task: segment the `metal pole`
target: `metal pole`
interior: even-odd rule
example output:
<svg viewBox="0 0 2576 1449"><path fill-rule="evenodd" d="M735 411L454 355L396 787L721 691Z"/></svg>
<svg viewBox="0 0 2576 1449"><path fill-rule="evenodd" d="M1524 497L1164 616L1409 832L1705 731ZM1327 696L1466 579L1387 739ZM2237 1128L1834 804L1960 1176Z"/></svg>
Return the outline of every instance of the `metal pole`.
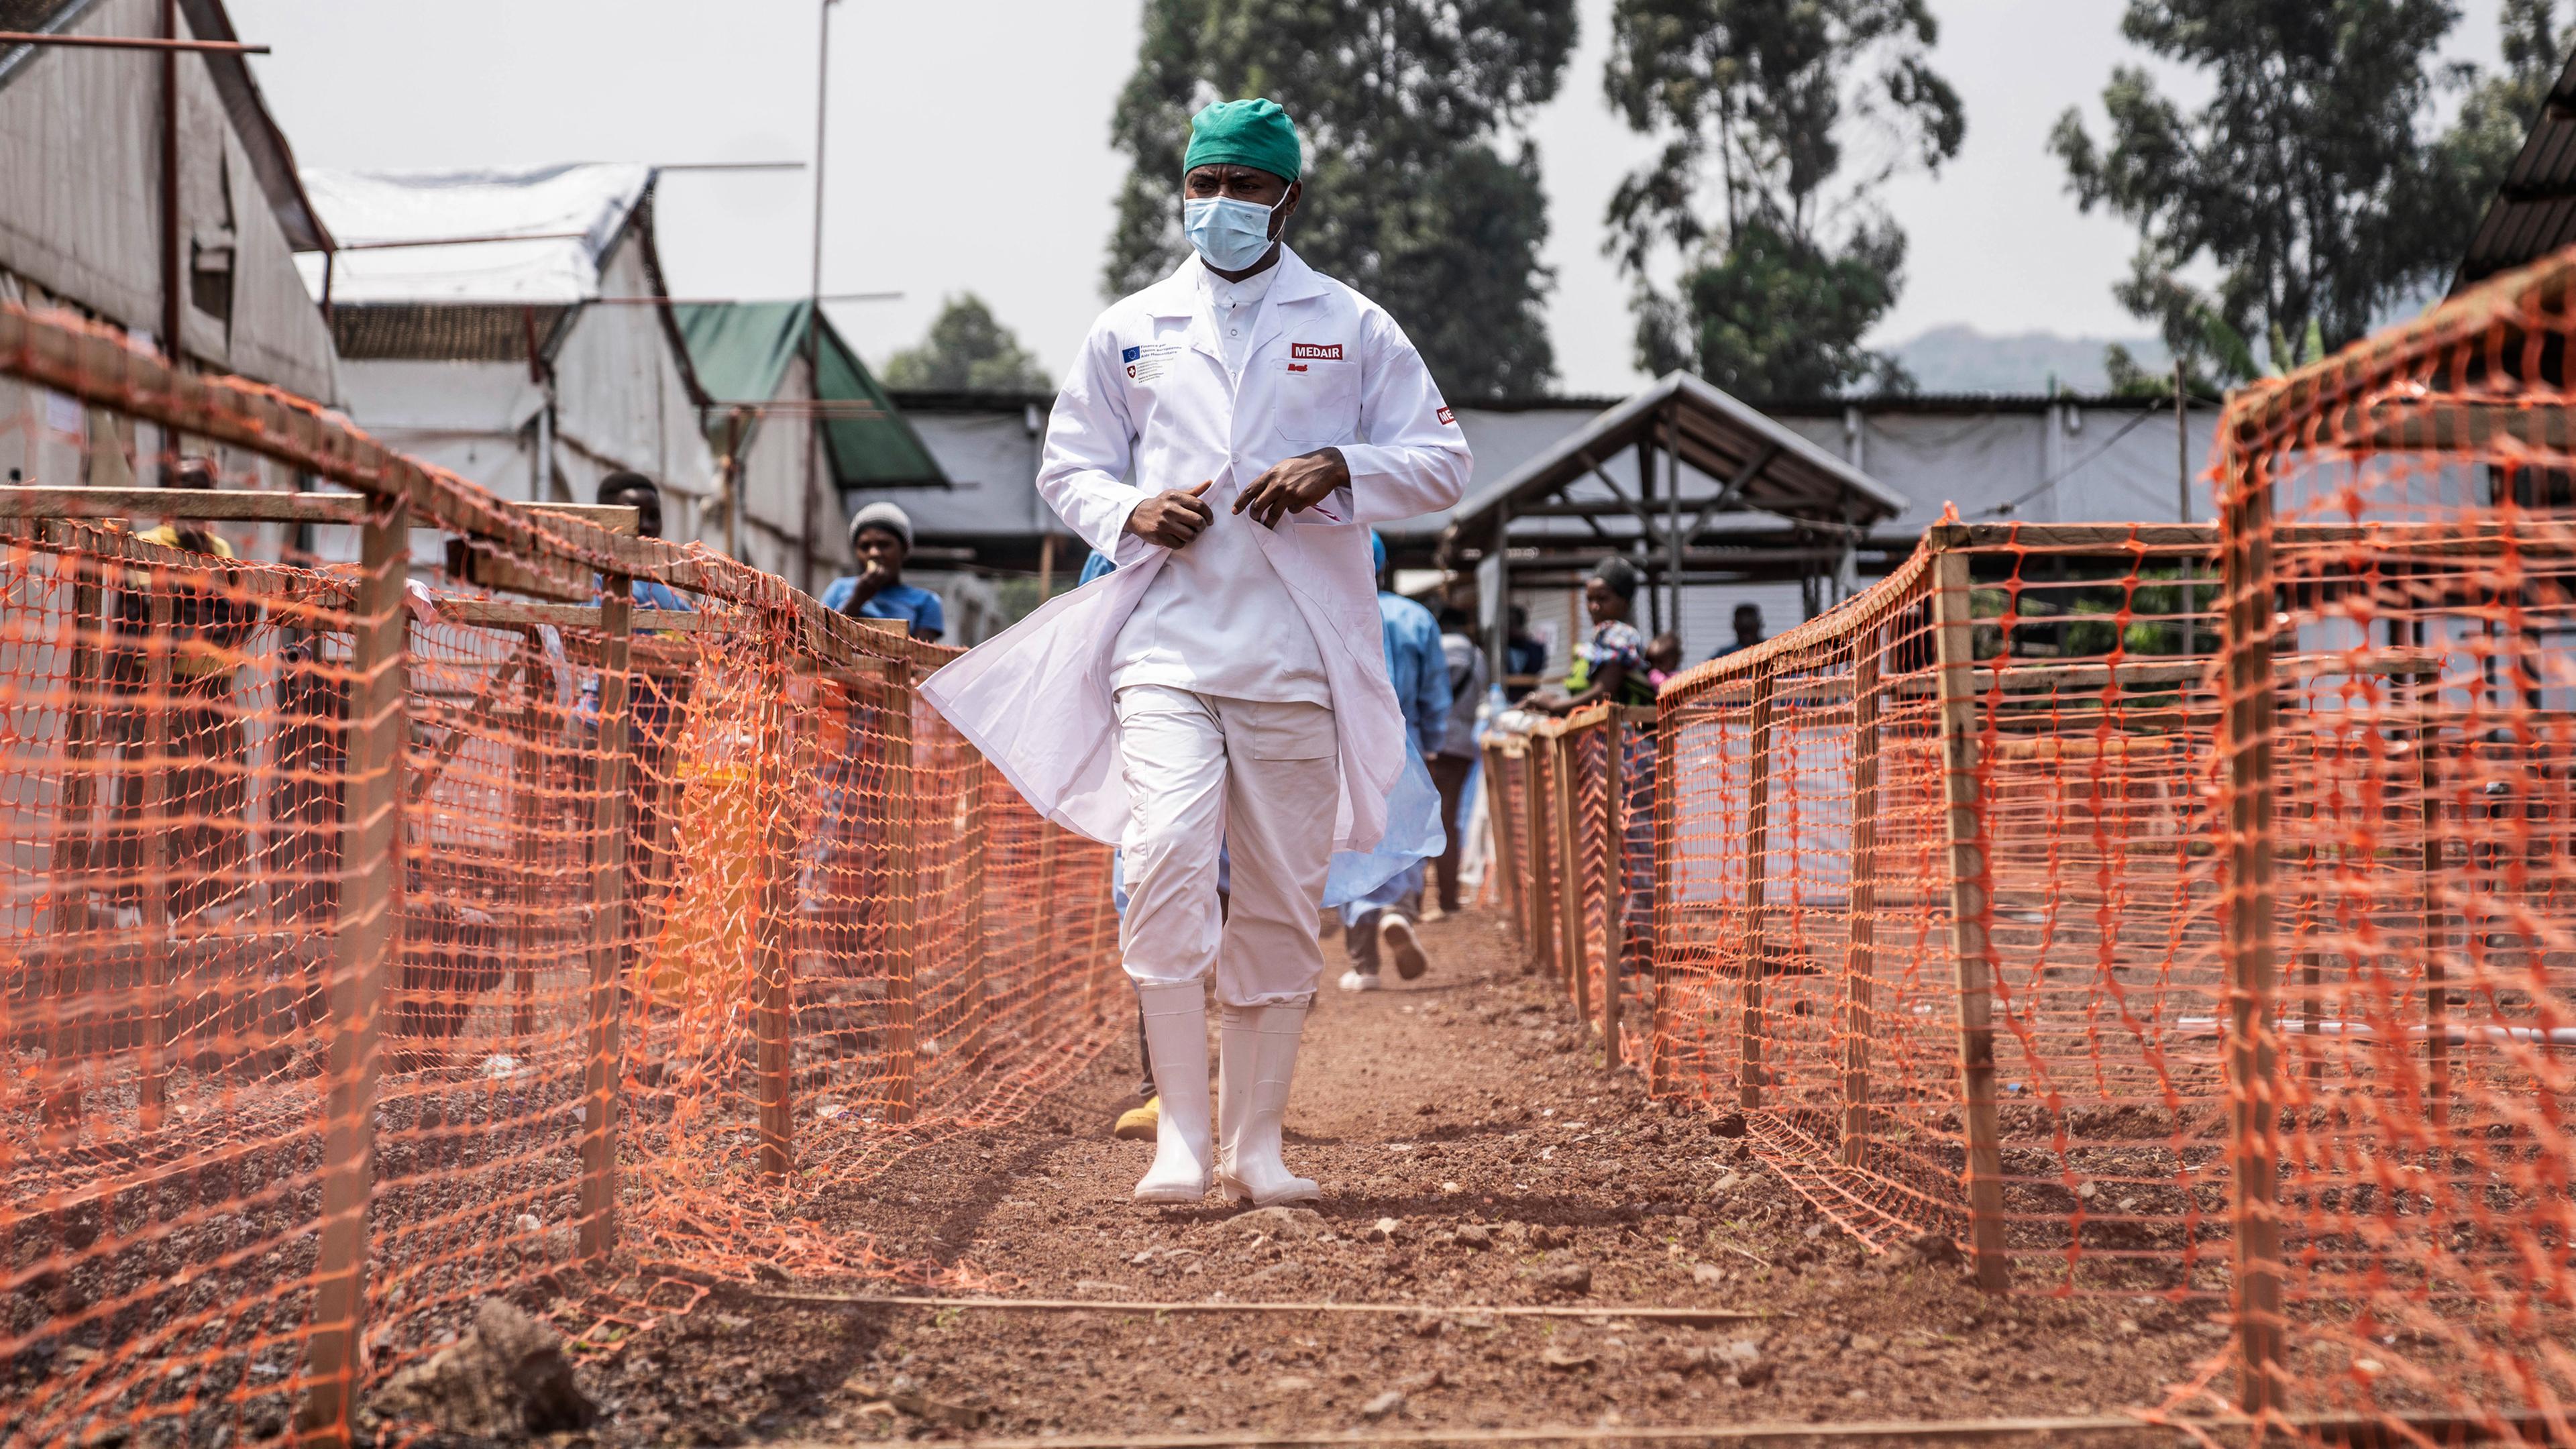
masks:
<svg viewBox="0 0 2576 1449"><path fill-rule="evenodd" d="M1505 503L1498 508L1493 544L1495 564L1493 573L1497 597L1492 601L1493 629L1487 643L1489 655L1489 677L1495 684L1504 686L1508 698L1508 687L1506 683L1510 621L1509 534L1510 518L1509 503Z"/></svg>
<svg viewBox="0 0 2576 1449"><path fill-rule="evenodd" d="M1663 417L1663 444L1667 489L1669 577L1667 582L1670 602L1667 627L1678 636L1683 628L1682 582L1685 544L1681 514L1681 462L1678 449L1678 410L1670 410Z"/></svg>
<svg viewBox="0 0 2576 1449"><path fill-rule="evenodd" d="M182 290L185 281L181 254L179 124L179 51L165 48L160 54L161 120L160 188L162 211L163 352L176 365L183 356L181 334L184 318ZM161 29L166 40L179 40L177 0L161 0ZM167 458L175 463L176 442L164 428Z"/></svg>
<svg viewBox="0 0 2576 1449"><path fill-rule="evenodd" d="M835 0L820 0L819 13L814 195L808 313L805 336L809 388L818 403L821 398L819 359L820 312L824 230L826 124L828 91L829 15ZM820 408L808 421L800 547L799 587L811 594L814 590L815 555L812 536L817 519L821 440L824 422Z"/></svg>
<svg viewBox="0 0 2576 1449"><path fill-rule="evenodd" d="M2179 354L2174 361L2174 396L2178 438L2178 519L2185 524L2192 521L2190 450L2189 441L2185 365Z"/></svg>

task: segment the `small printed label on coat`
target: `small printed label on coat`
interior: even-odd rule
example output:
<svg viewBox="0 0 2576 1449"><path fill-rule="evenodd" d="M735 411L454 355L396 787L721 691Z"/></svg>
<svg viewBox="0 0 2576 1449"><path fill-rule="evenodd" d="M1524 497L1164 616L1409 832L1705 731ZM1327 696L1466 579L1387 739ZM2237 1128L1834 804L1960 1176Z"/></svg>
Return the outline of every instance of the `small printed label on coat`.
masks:
<svg viewBox="0 0 2576 1449"><path fill-rule="evenodd" d="M1294 359L1339 361L1343 359L1343 348L1341 344L1294 343L1291 347L1290 356Z"/></svg>
<svg viewBox="0 0 2576 1449"><path fill-rule="evenodd" d="M1150 383L1156 380L1166 371L1170 358L1177 350L1176 344L1167 343L1151 343L1123 348L1122 355L1126 374L1132 382Z"/></svg>
<svg viewBox="0 0 2576 1449"><path fill-rule="evenodd" d="M1437 411L1438 421L1443 424L1454 425L1455 421L1453 410L1447 406L1442 406Z"/></svg>
<svg viewBox="0 0 2576 1449"><path fill-rule="evenodd" d="M1304 373L1310 371L1310 364L1291 362L1286 369L1291 373Z"/></svg>

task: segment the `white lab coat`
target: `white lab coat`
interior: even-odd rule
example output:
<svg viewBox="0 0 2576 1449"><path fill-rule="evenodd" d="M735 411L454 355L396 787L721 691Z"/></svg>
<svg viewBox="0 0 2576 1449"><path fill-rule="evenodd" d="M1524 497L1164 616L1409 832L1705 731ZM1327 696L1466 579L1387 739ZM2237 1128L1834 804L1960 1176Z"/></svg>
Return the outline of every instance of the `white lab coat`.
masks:
<svg viewBox="0 0 2576 1449"><path fill-rule="evenodd" d="M1045 816L1089 838L1116 843L1130 814L1108 674L1119 631L1169 552L1124 531L1131 510L1149 494L1215 480L1222 495L1288 457L1338 445L1352 475L1349 488L1261 533L1262 548L1289 588L1322 653L1338 727L1339 785L1333 840L1337 853L1376 848L1406 761L1405 724L1387 676L1367 527L1449 507L1465 492L1472 456L1417 351L1383 309L1283 249L1277 278L1260 307L1239 385L1226 369L1193 256L1170 277L1110 307L1094 325L1055 403L1036 487L1070 529L1117 562L1118 570L1057 599L928 677L921 692Z"/></svg>

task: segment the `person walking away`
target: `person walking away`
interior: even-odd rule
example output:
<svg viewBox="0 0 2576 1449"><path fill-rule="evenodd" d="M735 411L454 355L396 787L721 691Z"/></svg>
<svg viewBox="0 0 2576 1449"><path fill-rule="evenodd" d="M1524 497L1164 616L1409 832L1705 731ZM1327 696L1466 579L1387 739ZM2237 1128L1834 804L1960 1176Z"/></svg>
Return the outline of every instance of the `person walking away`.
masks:
<svg viewBox="0 0 2576 1449"><path fill-rule="evenodd" d="M870 503L853 513L849 526L850 542L862 569L857 575L837 578L827 586L821 600L826 608L855 617L903 620L911 638L934 643L944 636L944 611L938 594L903 582L902 570L913 547L913 526L907 514L896 504L883 500Z"/></svg>
<svg viewBox="0 0 2576 1449"><path fill-rule="evenodd" d="M1439 614L1440 644L1452 699L1438 749L1427 763L1439 795L1446 840L1435 865L1438 904L1444 917L1461 910L1459 871L1466 802L1479 757L1476 729L1478 712L1487 694L1490 668L1485 650L1478 644L1466 613L1452 606Z"/></svg>
<svg viewBox="0 0 2576 1449"><path fill-rule="evenodd" d="M1585 602L1594 629L1576 650L1562 693L1534 695L1529 706L1549 714L1564 715L1599 701L1631 706L1652 704L1655 696L1645 656L1646 638L1627 618L1640 580L1634 565L1614 555L1604 559L1584 581Z"/></svg>
<svg viewBox="0 0 2576 1449"><path fill-rule="evenodd" d="M1389 676L1406 720L1409 747L1425 758L1436 758L1447 734L1451 702L1447 663L1440 645L1437 621L1427 608L1381 587L1378 602ZM1422 860L1416 859L1371 891L1341 906L1349 968L1338 983L1345 992L1379 990L1382 955L1392 954L1401 979L1417 980L1429 966L1417 932L1425 874ZM1388 572L1384 542L1372 532L1374 561L1382 581Z"/></svg>
<svg viewBox="0 0 2576 1449"><path fill-rule="evenodd" d="M1111 306L1094 325L1058 393L1036 486L1069 527L1119 565L1106 581L1065 594L931 676L922 692L1048 818L1121 848L1131 898L1120 946L1145 1014L1160 1108L1155 1159L1134 1193L1148 1203L1198 1202L1215 1179L1229 1198L1264 1204L1315 1199L1318 1185L1285 1169L1279 1133L1305 1019L1324 969L1315 917L1342 862L1415 831L1428 851L1438 800L1418 766L1408 775L1404 719L1387 676L1365 528L1452 506L1469 480L1472 456L1417 351L1383 308L1307 266L1282 239L1303 198L1301 145L1286 112L1267 99L1215 103L1196 114L1184 161L1182 227L1194 251L1169 278ZM1223 1012L1222 1082L1211 1139L1203 983L1212 975ZM1220 846L1231 852L1231 909L1221 919L1215 886Z"/></svg>

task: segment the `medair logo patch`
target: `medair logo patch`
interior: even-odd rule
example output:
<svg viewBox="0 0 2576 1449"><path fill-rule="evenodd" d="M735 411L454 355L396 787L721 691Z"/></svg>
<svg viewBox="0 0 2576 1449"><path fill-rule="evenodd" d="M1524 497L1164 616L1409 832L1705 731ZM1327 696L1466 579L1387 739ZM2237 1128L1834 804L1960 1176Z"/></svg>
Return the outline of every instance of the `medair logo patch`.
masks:
<svg viewBox="0 0 2576 1449"><path fill-rule="evenodd" d="M1343 359L1343 349L1341 344L1292 343L1291 358L1302 360L1328 360L1339 361Z"/></svg>

